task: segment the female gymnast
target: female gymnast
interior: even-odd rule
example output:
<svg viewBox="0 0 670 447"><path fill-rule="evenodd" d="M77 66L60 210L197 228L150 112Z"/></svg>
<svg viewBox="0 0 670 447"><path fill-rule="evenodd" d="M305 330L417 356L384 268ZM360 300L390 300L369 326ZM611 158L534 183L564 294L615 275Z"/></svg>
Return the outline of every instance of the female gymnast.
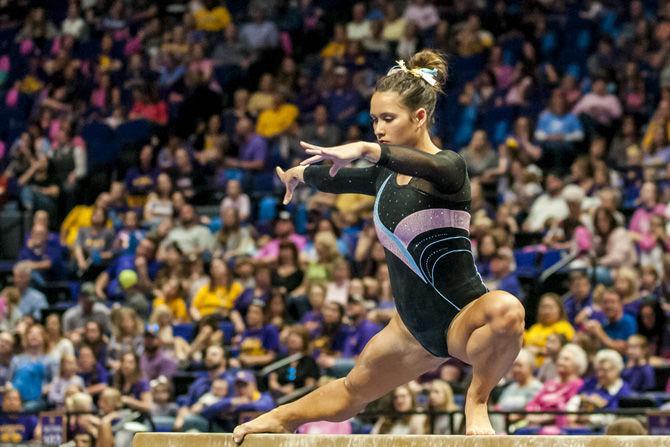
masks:
<svg viewBox="0 0 670 447"><path fill-rule="evenodd" d="M287 171L277 168L277 174L287 188L283 203L288 204L296 186L303 182L325 192L375 195L373 218L378 238L385 248L397 314L383 330L370 340L347 377L331 382L296 401L279 407L234 429L233 439L239 444L247 434L266 432L293 432L303 423L320 420L343 421L355 416L370 402L442 364L448 356L455 357L472 366L473 377L465 401L466 435L494 435L487 411L487 402L491 391L511 366L521 348L525 314L523 306L516 297L502 291L488 291L475 267L469 236L470 183L463 158L451 150L441 150L430 140L429 129L442 83L446 78L446 61L440 54L429 49L415 54L407 66L402 61L377 83L370 111L377 143L359 142L328 148L301 143L311 157ZM346 168L360 157L375 164L367 168ZM331 166L313 165L324 160L332 161Z"/></svg>

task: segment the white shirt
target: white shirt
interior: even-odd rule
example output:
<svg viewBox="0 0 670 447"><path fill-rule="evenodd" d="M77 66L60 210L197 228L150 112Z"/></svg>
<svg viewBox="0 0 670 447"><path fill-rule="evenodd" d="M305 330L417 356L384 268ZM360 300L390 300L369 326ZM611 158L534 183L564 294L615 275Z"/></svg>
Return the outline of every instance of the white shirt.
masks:
<svg viewBox="0 0 670 447"><path fill-rule="evenodd" d="M360 22L351 22L347 23L346 28L346 32L348 40L361 40L367 38L371 36L370 22L367 20Z"/></svg>
<svg viewBox="0 0 670 447"><path fill-rule="evenodd" d="M541 231L544 227L546 220L551 218L562 220L569 216L569 211L566 202L561 196L551 197L548 193L544 193L537 198L531 207L527 221L530 231Z"/></svg>
<svg viewBox="0 0 670 447"><path fill-rule="evenodd" d="M235 199L228 196L224 197L221 203L221 210L228 208L232 208L237 209L241 223L245 221L249 218L250 214L250 200L247 194L241 194Z"/></svg>

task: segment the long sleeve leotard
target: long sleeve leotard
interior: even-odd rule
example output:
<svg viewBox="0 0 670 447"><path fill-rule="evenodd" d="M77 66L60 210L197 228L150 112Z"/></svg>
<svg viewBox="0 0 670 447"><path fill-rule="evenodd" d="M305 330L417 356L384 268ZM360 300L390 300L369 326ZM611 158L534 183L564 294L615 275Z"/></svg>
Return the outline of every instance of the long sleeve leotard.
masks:
<svg viewBox="0 0 670 447"><path fill-rule="evenodd" d="M385 250L391 281L391 285L399 316L412 334L430 353L438 357L449 357L446 336L450 322L465 305L488 291L476 269L469 238L470 208L470 185L465 162L461 156L452 151L444 150L436 154L430 154L414 149L395 146L382 145L381 157L375 166L367 168L343 168L333 178L329 174L327 166L309 166L304 173L305 182L321 191L336 193L358 193L376 196L373 215L377 235ZM408 184L400 186L397 182L397 174L413 176Z"/></svg>

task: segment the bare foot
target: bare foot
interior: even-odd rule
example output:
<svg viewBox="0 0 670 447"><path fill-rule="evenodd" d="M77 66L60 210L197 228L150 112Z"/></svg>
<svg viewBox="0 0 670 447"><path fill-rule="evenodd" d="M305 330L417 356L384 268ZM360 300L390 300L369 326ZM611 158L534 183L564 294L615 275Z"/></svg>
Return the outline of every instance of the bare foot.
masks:
<svg viewBox="0 0 670 447"><path fill-rule="evenodd" d="M466 401L465 415L466 421L466 426L465 435L495 435L495 432L490 422L487 409L487 403L469 403Z"/></svg>
<svg viewBox="0 0 670 447"><path fill-rule="evenodd" d="M295 430L282 424L273 411L271 411L262 415L251 421L238 426L233 430L233 441L239 445L247 434L258 433L291 433Z"/></svg>

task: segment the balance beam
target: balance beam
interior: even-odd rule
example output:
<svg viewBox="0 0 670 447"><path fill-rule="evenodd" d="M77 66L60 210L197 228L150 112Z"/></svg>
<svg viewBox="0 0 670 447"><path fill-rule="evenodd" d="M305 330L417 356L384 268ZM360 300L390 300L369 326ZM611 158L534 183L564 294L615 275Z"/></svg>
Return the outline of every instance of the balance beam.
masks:
<svg viewBox="0 0 670 447"><path fill-rule="evenodd" d="M241 447L402 447L608 447L670 447L670 437L652 436L478 436L436 436L417 435L409 436L381 435L283 435L263 434L247 436ZM133 447L236 447L230 434L140 433L139 433L133 439Z"/></svg>

